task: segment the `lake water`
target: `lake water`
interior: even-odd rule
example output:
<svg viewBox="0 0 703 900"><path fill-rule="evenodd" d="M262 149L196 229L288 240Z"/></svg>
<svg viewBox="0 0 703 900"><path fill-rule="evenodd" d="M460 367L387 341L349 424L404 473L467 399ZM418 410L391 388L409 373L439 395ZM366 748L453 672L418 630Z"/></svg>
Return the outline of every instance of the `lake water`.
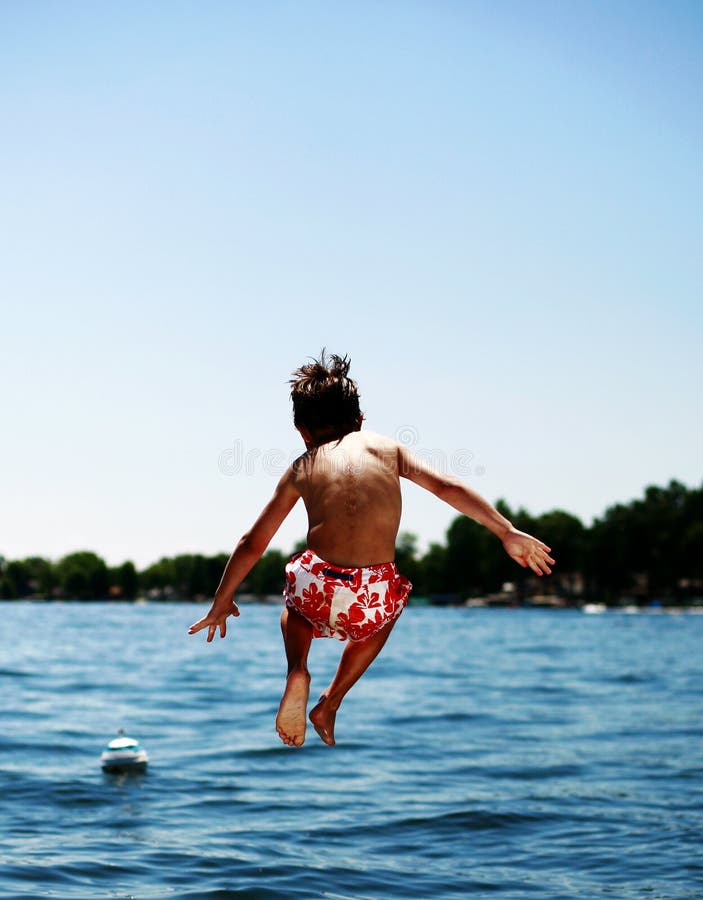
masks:
<svg viewBox="0 0 703 900"><path fill-rule="evenodd" d="M337 719L337 747L324 746L311 728L303 749L284 748L273 730L284 670L276 607L246 605L227 638L207 646L202 636L187 637L186 628L204 610L190 605L0 603L3 622L0 664L0 896L4 898L196 898L200 900L306 898L337 900L428 898L699 898L703 895L703 615L586 615L576 612L408 608L378 660L346 699ZM153 760L143 776L108 776L100 770L99 753L120 727L141 740ZM339 642L318 640L312 647L313 693L326 686L341 648Z"/></svg>

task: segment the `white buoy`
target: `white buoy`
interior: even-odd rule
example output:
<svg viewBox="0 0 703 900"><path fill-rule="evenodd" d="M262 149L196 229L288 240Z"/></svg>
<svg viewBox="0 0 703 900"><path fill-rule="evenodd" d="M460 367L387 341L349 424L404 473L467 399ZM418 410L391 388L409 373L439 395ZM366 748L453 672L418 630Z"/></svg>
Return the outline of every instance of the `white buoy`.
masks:
<svg viewBox="0 0 703 900"><path fill-rule="evenodd" d="M118 737L110 741L101 756L101 763L103 770L115 772L120 771L142 771L146 768L149 758L146 750L142 748L136 739L126 736L121 728L118 733Z"/></svg>

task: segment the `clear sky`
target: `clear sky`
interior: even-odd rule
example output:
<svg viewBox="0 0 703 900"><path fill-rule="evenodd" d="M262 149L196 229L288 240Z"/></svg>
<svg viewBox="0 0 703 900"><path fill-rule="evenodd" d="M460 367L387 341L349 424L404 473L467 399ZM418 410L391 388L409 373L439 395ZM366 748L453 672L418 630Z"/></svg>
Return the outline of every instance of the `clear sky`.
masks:
<svg viewBox="0 0 703 900"><path fill-rule="evenodd" d="M702 353L703 319L703 5L699 2L488 0L457 2L103 2L7 0L0 4L0 370L3 424L0 439L0 554L10 558L93 549L113 565L128 558L143 566L165 554L228 551L268 499L284 463L303 447L291 425L287 381L291 370L325 346L351 356L369 428L405 439L487 496L538 513L560 507L589 522L609 506L676 477L691 487L703 479ZM404 529L418 533L421 547L442 538L454 512L410 484L404 489ZM287 551L305 532L305 511L296 508L271 545Z"/></svg>

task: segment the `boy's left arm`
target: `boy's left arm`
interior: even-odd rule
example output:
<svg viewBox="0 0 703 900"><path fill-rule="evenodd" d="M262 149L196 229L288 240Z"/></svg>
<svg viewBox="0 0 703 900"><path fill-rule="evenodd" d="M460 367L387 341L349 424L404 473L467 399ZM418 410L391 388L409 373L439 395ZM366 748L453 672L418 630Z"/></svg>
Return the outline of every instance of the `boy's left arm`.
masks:
<svg viewBox="0 0 703 900"><path fill-rule="evenodd" d="M551 574L550 566L556 563L550 555L551 548L537 538L519 530L490 503L458 478L436 471L423 460L403 446L399 446L399 474L429 491L461 513L470 517L488 529L501 540L505 551L513 560L523 567L529 567L536 575Z"/></svg>
<svg viewBox="0 0 703 900"><path fill-rule="evenodd" d="M249 531L242 536L227 563L210 609L204 617L190 626L188 633L192 635L208 627L207 642L211 642L218 628L222 639L226 634L226 620L229 615L238 616L239 610L233 598L236 590L254 565L263 554L274 535L301 495L294 485L292 468L289 468L279 482L273 495Z"/></svg>

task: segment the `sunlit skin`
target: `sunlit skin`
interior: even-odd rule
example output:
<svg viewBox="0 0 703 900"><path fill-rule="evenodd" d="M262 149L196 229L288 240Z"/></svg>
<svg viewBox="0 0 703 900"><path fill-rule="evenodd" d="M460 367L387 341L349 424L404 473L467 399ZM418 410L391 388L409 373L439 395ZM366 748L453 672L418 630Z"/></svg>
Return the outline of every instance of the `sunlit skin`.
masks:
<svg viewBox="0 0 703 900"><path fill-rule="evenodd" d="M549 547L537 538L518 530L487 501L458 478L437 471L404 446L384 436L361 430L361 416L354 430L340 438L325 440L302 427L298 429L308 449L283 474L272 496L249 531L243 535L229 559L209 612L188 629L191 635L207 629L207 642L211 642L218 631L223 639L227 633L227 618L240 616L233 595L297 502L302 498L308 514L308 547L328 562L342 566L364 567L393 560L401 513L400 479L405 477L487 528L501 540L506 553L522 567L531 569L537 577L550 573L554 561ZM310 677L306 662L312 639L312 625L295 610L285 608L280 619L288 666L287 678L276 721L276 729L284 745L300 747L305 738ZM310 713L309 719L323 742L333 746L336 714L344 696L371 664L384 645L394 624L395 619L367 640L346 643L336 674Z"/></svg>

